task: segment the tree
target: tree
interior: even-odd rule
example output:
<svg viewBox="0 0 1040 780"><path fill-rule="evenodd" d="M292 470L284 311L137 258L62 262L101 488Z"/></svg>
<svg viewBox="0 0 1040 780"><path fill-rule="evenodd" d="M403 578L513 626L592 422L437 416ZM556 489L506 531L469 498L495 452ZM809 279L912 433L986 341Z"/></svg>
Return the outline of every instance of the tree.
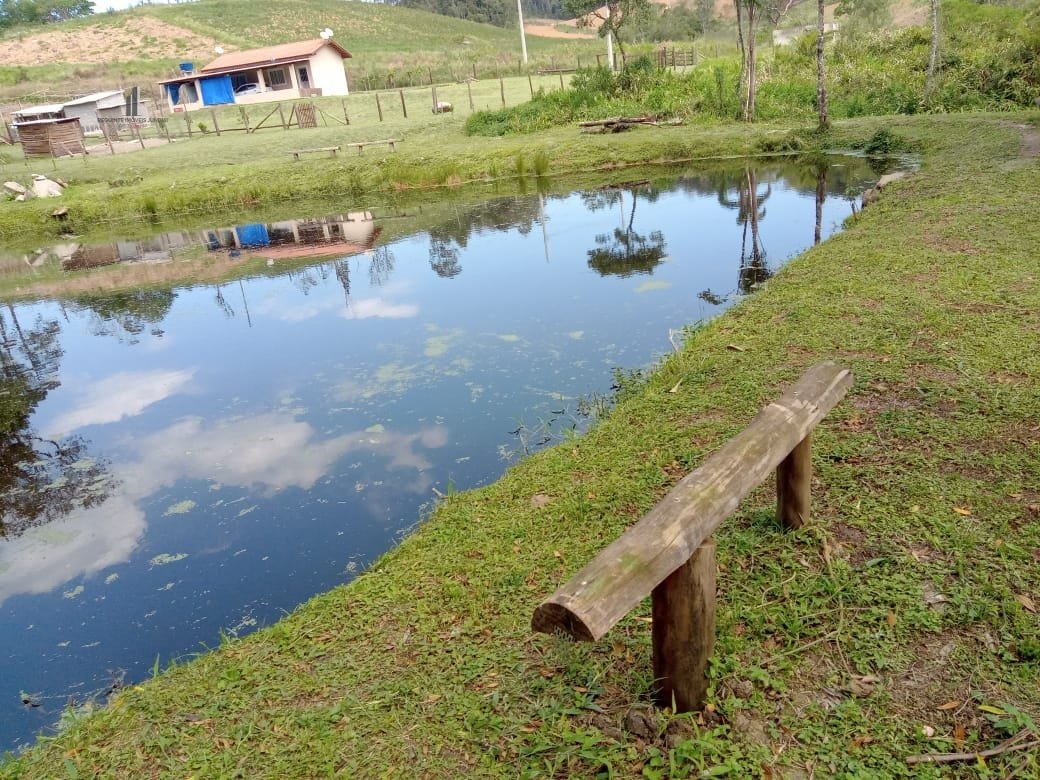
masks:
<svg viewBox="0 0 1040 780"><path fill-rule="evenodd" d="M741 86L743 101L742 118L747 122L753 121L755 117L756 85L756 65L755 30L760 0L735 0L735 6L737 14L737 25L738 43L741 53Z"/></svg>
<svg viewBox="0 0 1040 780"><path fill-rule="evenodd" d="M829 122L825 84L824 49L825 7L825 0L818 0L817 15L816 63L817 67L817 96L818 124L820 131L829 128Z"/></svg>
<svg viewBox="0 0 1040 780"><path fill-rule="evenodd" d="M935 80L937 68L939 49L939 42L940 34L938 0L930 0L931 24L931 32L930 53L925 88L924 98L926 102L930 98L935 85Z"/></svg>
<svg viewBox="0 0 1040 780"><path fill-rule="evenodd" d="M598 0L564 0L564 6L570 14L581 19L588 20L592 18L599 20L598 35L605 38L610 35L617 44L623 63L625 56L621 31L637 26L651 17L653 12L650 0L609 0L604 4Z"/></svg>
<svg viewBox="0 0 1040 780"><path fill-rule="evenodd" d="M45 0L0 0L0 27L10 27L18 25L28 25L60 22L65 20L94 14L94 0L67 0L63 2L56 2Z"/></svg>

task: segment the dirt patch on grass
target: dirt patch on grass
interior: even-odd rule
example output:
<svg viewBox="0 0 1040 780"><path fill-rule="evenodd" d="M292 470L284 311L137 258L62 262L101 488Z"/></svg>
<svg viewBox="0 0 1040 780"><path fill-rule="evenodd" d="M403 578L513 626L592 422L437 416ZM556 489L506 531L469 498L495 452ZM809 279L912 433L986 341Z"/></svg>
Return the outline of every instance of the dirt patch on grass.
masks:
<svg viewBox="0 0 1040 780"><path fill-rule="evenodd" d="M190 31L146 16L128 18L120 25L102 24L70 30L56 30L9 38L0 42L0 57L7 66L47 65L68 63L97 64L166 58L210 60L214 58L215 39L198 35Z"/></svg>

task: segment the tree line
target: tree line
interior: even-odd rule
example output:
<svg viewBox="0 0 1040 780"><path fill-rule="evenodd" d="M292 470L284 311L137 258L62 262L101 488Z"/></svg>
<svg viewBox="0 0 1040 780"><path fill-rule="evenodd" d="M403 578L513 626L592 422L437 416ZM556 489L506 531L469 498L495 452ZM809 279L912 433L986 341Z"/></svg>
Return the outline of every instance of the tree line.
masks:
<svg viewBox="0 0 1040 780"><path fill-rule="evenodd" d="M0 30L21 25L28 25L54 23L93 14L95 3L91 0L66 0L62 3L51 0L0 0Z"/></svg>

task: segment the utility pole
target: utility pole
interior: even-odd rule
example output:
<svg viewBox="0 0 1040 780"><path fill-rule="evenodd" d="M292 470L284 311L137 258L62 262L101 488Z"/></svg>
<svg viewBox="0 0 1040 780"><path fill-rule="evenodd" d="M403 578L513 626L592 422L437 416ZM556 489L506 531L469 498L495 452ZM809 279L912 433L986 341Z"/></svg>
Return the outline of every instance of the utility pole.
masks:
<svg viewBox="0 0 1040 780"><path fill-rule="evenodd" d="M521 0L517 0L518 15L521 39L523 64L526 65L528 62L528 56L522 8L522 4Z"/></svg>

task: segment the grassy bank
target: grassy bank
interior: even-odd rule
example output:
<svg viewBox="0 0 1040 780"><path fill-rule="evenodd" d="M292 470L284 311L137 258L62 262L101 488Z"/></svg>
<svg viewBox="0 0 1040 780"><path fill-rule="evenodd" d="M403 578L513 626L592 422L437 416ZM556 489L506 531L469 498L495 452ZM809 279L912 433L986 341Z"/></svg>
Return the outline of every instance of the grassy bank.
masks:
<svg viewBox="0 0 1040 780"><path fill-rule="evenodd" d="M1035 199L1040 189L1040 128L1036 115L890 118L841 123L829 142L844 147L886 128L897 141L925 150L920 172L892 186L843 233L786 266L761 293L690 337L645 383L623 388L616 410L587 435L527 459L489 488L448 497L422 528L350 585L318 597L277 624L122 692L104 712L73 723L63 735L0 767L2 777L633 777L941 777L1038 776L1040 755L1035 749L943 765L907 765L910 754L983 751L1024 730L1035 740L1040 709L1040 428L1040 354L1040 269ZM708 711L678 718L651 711L648 606L628 617L599 643L584 646L529 633L531 610L812 363L832 358L852 368L857 381L849 396L823 423L814 440L815 521L801 533L783 533L771 519L772 488L760 487L718 532L720 608ZM601 161L640 155L630 139L588 144ZM739 130L754 148L768 129ZM674 142L692 149L702 142L687 130ZM528 139L550 149L557 135Z"/></svg>

